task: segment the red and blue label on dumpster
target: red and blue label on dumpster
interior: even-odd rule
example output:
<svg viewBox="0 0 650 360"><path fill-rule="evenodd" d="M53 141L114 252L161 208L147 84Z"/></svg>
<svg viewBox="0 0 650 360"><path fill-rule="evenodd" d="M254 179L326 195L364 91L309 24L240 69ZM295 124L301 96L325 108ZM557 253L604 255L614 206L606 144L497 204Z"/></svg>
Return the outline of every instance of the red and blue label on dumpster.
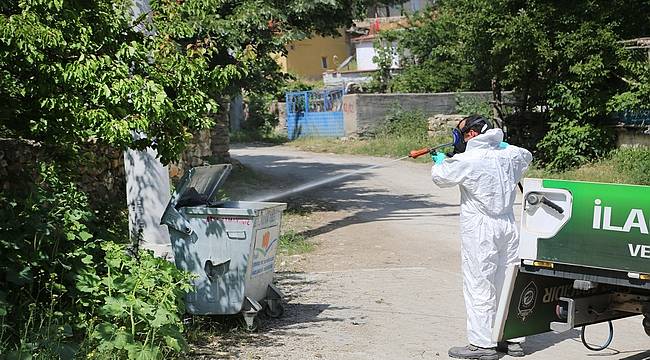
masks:
<svg viewBox="0 0 650 360"><path fill-rule="evenodd" d="M273 272L276 252L279 239L279 225L265 229L258 230L256 233L253 263L252 264L251 277L258 276L269 272Z"/></svg>

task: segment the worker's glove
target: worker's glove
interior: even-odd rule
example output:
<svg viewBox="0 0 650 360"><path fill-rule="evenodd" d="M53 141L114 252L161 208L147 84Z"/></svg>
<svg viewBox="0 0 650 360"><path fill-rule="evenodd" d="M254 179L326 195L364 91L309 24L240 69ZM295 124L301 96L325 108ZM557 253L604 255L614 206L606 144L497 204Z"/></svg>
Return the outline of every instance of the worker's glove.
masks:
<svg viewBox="0 0 650 360"><path fill-rule="evenodd" d="M438 152L434 154L431 154L432 160L436 165L439 165L443 163L443 162L446 158L446 154L439 152Z"/></svg>
<svg viewBox="0 0 650 360"><path fill-rule="evenodd" d="M506 142L502 142L504 141L500 142L499 147L500 149L504 149L508 147L510 145Z"/></svg>

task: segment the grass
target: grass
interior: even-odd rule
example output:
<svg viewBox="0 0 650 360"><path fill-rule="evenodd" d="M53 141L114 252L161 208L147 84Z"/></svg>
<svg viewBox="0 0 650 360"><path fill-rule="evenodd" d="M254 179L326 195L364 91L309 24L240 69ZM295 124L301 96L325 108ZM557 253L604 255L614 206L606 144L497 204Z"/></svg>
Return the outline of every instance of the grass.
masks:
<svg viewBox="0 0 650 360"><path fill-rule="evenodd" d="M289 144L301 150L316 152L326 152L344 154L364 155L399 158L407 155L412 150L448 142L451 138L430 138L427 133L428 126L426 115L416 111L405 111L398 108L393 110L388 116L384 124L376 130L372 136L362 139L349 139L343 140L339 139L306 137L297 139ZM423 156L417 161L430 162L430 158Z"/></svg>
<svg viewBox="0 0 650 360"><path fill-rule="evenodd" d="M288 141L287 135L272 131L265 132L259 131L254 131L240 130L230 134L230 143L250 143L259 142L273 144L282 144Z"/></svg>
<svg viewBox="0 0 650 360"><path fill-rule="evenodd" d="M560 172L553 172L534 166L526 173L525 177L538 178L572 180L611 183L626 183L628 182L624 174L616 172L615 165L612 161L606 160L595 162L596 163L587 164L579 168Z"/></svg>
<svg viewBox="0 0 650 360"><path fill-rule="evenodd" d="M617 183L643 185L650 185L650 149L644 148L623 148L612 152L610 155L600 160L582 166L578 168L560 172L554 172L539 168L534 167L529 170L526 175L527 177L546 178L570 180L611 183Z"/></svg>
<svg viewBox="0 0 650 360"><path fill-rule="evenodd" d="M288 230L283 233L280 237L279 250L281 254L289 256L293 255L302 254L310 252L314 250L314 244L308 241L307 237L303 235L292 230Z"/></svg>
<svg viewBox="0 0 650 360"><path fill-rule="evenodd" d="M301 150L316 152L323 152L341 154L366 155L381 157L394 157L396 158L406 156L412 150L434 145L443 141L433 139L430 141L414 141L407 137L402 136L392 137L378 137L366 139L355 139L345 140L326 138L299 138L289 144ZM421 157L416 161L431 161L431 159L426 157Z"/></svg>

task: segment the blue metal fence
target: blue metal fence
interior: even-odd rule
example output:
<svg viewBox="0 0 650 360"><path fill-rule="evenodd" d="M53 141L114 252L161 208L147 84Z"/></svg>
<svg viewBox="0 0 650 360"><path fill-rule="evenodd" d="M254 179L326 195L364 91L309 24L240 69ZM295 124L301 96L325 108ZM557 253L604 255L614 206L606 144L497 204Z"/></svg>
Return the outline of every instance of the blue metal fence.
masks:
<svg viewBox="0 0 650 360"><path fill-rule="evenodd" d="M615 119L625 125L632 126L650 126L650 110L631 110L629 111L625 111L619 112L615 114Z"/></svg>
<svg viewBox="0 0 650 360"><path fill-rule="evenodd" d="M344 136L343 116L342 108L344 89L329 90L290 92L286 94L287 122L288 139L294 139L303 136L330 137L340 137Z"/></svg>

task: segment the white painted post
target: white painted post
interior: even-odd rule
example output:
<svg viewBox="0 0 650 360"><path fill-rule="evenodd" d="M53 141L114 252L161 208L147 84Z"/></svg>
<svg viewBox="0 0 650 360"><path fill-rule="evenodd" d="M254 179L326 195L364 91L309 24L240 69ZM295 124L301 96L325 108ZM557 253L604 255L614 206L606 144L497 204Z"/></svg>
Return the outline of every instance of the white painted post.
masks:
<svg viewBox="0 0 650 360"><path fill-rule="evenodd" d="M129 214L129 231L132 242L138 241L139 248L152 250L155 255L166 259L173 260L173 254L169 234L166 226L160 225L160 220L171 197L170 190L168 169L157 158L157 152L149 147L146 151L140 151L129 149L124 152L124 159L127 182L127 203ZM134 21L144 13L146 17L142 23L136 26L135 30L147 35L152 35L152 30L148 29L145 25L150 19L151 8L148 0L133 0L132 12L131 16ZM143 138L144 134L134 134L134 139Z"/></svg>
<svg viewBox="0 0 650 360"><path fill-rule="evenodd" d="M139 248L152 250L156 256L168 259L173 259L173 253L167 227L160 224L160 219L171 197L170 190L168 169L156 158L157 154L155 150L149 148L145 151L125 150L124 155L127 184L127 204L129 212L129 233L132 241L139 241Z"/></svg>

